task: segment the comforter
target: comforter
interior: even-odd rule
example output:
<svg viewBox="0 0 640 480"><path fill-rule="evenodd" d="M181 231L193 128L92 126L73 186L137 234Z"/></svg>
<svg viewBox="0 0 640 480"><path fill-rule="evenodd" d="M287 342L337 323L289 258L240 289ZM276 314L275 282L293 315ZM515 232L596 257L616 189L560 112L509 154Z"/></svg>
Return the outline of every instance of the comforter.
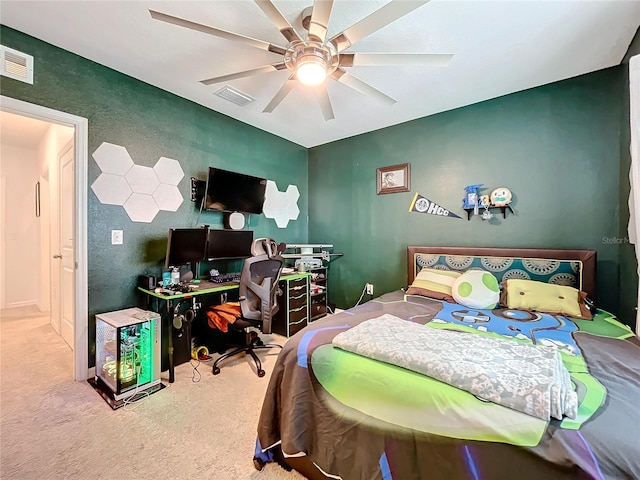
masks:
<svg viewBox="0 0 640 480"><path fill-rule="evenodd" d="M307 456L330 478L403 480L442 479L640 478L640 408L640 348L633 333L602 310L592 321L573 320L565 317L506 310L478 311L397 291L345 312L312 323L289 340L278 358L265 396L258 427L258 441L261 449L281 448L285 456ZM341 350L331 344L338 333L385 314L442 329L460 331L538 345L553 345L560 353L579 399L575 418L544 420L480 398L414 371Z"/></svg>

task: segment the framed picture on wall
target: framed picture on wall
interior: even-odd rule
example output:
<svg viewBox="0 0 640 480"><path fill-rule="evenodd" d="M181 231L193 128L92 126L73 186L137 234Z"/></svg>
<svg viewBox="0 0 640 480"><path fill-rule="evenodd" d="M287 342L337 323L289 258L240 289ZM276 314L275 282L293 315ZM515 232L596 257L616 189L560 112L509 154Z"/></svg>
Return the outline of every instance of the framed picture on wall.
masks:
<svg viewBox="0 0 640 480"><path fill-rule="evenodd" d="M384 194L404 192L410 192L410 164L406 163L402 164L377 168L377 195Z"/></svg>

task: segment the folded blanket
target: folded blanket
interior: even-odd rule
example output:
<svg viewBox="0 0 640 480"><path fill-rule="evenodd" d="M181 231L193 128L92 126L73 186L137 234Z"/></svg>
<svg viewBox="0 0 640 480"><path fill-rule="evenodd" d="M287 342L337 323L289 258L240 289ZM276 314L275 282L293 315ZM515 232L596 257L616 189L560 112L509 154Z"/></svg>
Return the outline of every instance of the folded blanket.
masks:
<svg viewBox="0 0 640 480"><path fill-rule="evenodd" d="M477 334L437 329L407 321L389 314L368 320L336 336L333 341L334 345L345 350L421 373L471 393L481 399L499 404L545 420L551 417L562 419L563 415L575 419L578 402L577 395L573 390L569 374L556 347L525 344L506 339L488 337Z"/></svg>

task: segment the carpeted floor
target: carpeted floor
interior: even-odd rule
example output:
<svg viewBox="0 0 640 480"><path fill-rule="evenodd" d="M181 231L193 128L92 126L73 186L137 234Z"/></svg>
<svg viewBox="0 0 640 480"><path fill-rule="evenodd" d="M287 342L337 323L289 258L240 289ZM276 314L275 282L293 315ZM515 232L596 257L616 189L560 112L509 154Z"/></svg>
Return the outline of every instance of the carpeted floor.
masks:
<svg viewBox="0 0 640 480"><path fill-rule="evenodd" d="M167 373L163 372L164 389L140 401L113 411L88 383L72 381L72 352L50 326L47 318L29 308L0 310L0 479L9 479L128 479L299 480L304 478L295 472L287 472L276 464L269 464L260 473L254 469L252 461L261 402L278 352L260 352L267 377L258 378L251 363L244 356L222 363L222 373L216 377L211 374L210 364L201 363L196 371L190 363L177 366L174 384L167 383ZM265 340L281 343L287 339L266 335Z"/></svg>

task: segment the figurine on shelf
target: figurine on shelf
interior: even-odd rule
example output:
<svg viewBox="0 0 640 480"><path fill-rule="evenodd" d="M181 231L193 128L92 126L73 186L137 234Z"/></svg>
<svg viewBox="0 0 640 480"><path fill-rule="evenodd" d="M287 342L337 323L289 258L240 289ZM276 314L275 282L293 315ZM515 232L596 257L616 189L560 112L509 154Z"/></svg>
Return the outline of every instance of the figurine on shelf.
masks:
<svg viewBox="0 0 640 480"><path fill-rule="evenodd" d="M493 215L490 211L489 207L491 206L490 196L488 195L483 195L480 197L480 201L481 205L484 209L484 210L482 214L482 219L485 220L490 220L493 216Z"/></svg>
<svg viewBox="0 0 640 480"><path fill-rule="evenodd" d="M473 185L469 185L465 187L466 196L463 199L463 209L474 209L474 213L477 214L479 205L479 191L483 184L477 184Z"/></svg>
<svg viewBox="0 0 640 480"><path fill-rule="evenodd" d="M512 199L512 193L508 188L504 187L498 187L492 191L490 197L492 205L498 207L502 207L506 206L511 203Z"/></svg>

